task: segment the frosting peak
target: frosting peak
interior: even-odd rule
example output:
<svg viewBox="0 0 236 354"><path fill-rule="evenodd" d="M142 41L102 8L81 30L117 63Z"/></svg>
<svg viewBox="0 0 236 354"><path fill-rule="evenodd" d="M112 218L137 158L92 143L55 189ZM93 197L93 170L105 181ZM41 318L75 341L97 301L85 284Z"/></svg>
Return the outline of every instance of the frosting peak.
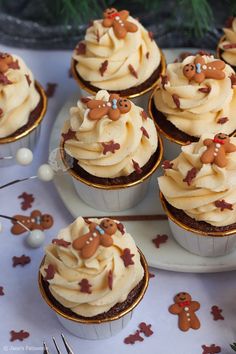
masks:
<svg viewBox="0 0 236 354"><path fill-rule="evenodd" d="M59 233L58 238L50 245L46 249L46 254L45 261L40 270L42 275L49 283L49 289L55 299L78 315L89 317L105 312L118 303L126 300L129 293L143 278L144 272L140 259L139 253L131 236L122 228L122 232L117 228L112 237L114 243L109 247L99 246L93 256L87 259L81 258L79 253L72 245L78 238L89 232L89 224L80 216L70 225ZM88 220L93 223L99 224L101 221L97 219ZM122 224L118 222L112 221L118 226Z"/></svg>
<svg viewBox="0 0 236 354"><path fill-rule="evenodd" d="M219 45L220 49L224 52L221 55L224 60L228 63L233 66L236 66L236 16L232 21L232 23L230 27L228 28L223 28L225 35L225 40L220 43Z"/></svg>

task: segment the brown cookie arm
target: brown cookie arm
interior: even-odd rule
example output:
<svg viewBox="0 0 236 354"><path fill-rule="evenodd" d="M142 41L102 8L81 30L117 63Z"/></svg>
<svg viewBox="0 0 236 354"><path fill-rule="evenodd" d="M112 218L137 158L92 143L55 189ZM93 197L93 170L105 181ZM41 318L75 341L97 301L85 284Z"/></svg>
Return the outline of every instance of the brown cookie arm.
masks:
<svg viewBox="0 0 236 354"><path fill-rule="evenodd" d="M88 114L88 117L92 120L97 120L105 116L105 114L106 116L109 110L109 107L102 107L100 108L95 108L90 110Z"/></svg>
<svg viewBox="0 0 236 354"><path fill-rule="evenodd" d="M177 314L181 313L182 309L176 304L174 304L169 307L169 312L173 314Z"/></svg>
<svg viewBox="0 0 236 354"><path fill-rule="evenodd" d="M125 21L129 16L129 12L126 10L121 10L119 13L119 15L121 19L121 20Z"/></svg>
<svg viewBox="0 0 236 354"><path fill-rule="evenodd" d="M89 100L86 104L89 109L99 108L97 107L100 106L105 103L104 102L103 100L96 100L90 99L92 100Z"/></svg>
<svg viewBox="0 0 236 354"><path fill-rule="evenodd" d="M236 146L234 144L230 143L228 143L225 147L226 152L228 153L236 151Z"/></svg>
<svg viewBox="0 0 236 354"><path fill-rule="evenodd" d="M105 27L111 27L113 23L113 19L112 19L107 18L103 20L102 25Z"/></svg>
<svg viewBox="0 0 236 354"><path fill-rule="evenodd" d="M206 146L210 146L212 143L213 142L212 139L204 139L203 144Z"/></svg>
<svg viewBox="0 0 236 354"><path fill-rule="evenodd" d="M89 244L85 244L81 251L81 257L85 259L87 259L93 256L95 253L100 243L99 236L95 237L97 238L93 238L93 239Z"/></svg>
<svg viewBox="0 0 236 354"><path fill-rule="evenodd" d="M197 56L194 61L195 65L197 64L204 65L205 63L205 62L202 56Z"/></svg>
<svg viewBox="0 0 236 354"><path fill-rule="evenodd" d="M205 78L205 75L202 71L201 73L195 73L194 78L195 81L200 84L201 83L203 82Z"/></svg>
<svg viewBox="0 0 236 354"><path fill-rule="evenodd" d="M210 63L211 65L212 66L216 68L216 70L223 70L225 67L225 63L221 60L217 60L215 61L214 61Z"/></svg>
<svg viewBox="0 0 236 354"><path fill-rule="evenodd" d="M127 31L132 33L137 32L138 28L139 27L135 26L137 25L129 21L127 21L126 20L125 25Z"/></svg>
<svg viewBox="0 0 236 354"><path fill-rule="evenodd" d="M118 108L116 109L111 109L113 108L109 109L108 114L108 115L111 120L115 121L119 119L121 114L119 109Z"/></svg>
<svg viewBox="0 0 236 354"><path fill-rule="evenodd" d="M89 238L91 236L91 232L90 232L86 234L82 236L81 236L73 241L72 245L74 249L79 250L80 250L85 246L86 242Z"/></svg>
<svg viewBox="0 0 236 354"><path fill-rule="evenodd" d="M100 236L100 241L101 245L103 245L105 247L109 247L113 244L113 240L111 236L106 234L104 234Z"/></svg>
<svg viewBox="0 0 236 354"><path fill-rule="evenodd" d="M200 307L200 303L196 301L192 301L191 303L191 307L193 311L197 311Z"/></svg>
<svg viewBox="0 0 236 354"><path fill-rule="evenodd" d="M205 72L207 78L215 79L217 80L221 80L225 78L225 73L223 71L217 70L207 69Z"/></svg>
<svg viewBox="0 0 236 354"><path fill-rule="evenodd" d="M125 38L126 34L127 34L127 30L126 30L125 26L121 26L119 22L115 21L114 22L113 26L114 32L115 34L118 39L121 39Z"/></svg>

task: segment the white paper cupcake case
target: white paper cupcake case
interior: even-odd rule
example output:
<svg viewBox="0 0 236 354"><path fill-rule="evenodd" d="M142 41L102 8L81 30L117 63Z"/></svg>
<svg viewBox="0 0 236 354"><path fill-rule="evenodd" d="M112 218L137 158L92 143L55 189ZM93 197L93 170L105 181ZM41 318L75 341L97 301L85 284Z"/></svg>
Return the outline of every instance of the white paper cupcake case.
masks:
<svg viewBox="0 0 236 354"><path fill-rule="evenodd" d="M85 339L92 340L97 340L109 338L113 336L122 331L131 319L132 317L133 311L130 312L118 319L101 323L85 324L80 324L78 323L63 317L61 315L57 314L58 319L62 325L64 327L71 333L78 337Z"/></svg>

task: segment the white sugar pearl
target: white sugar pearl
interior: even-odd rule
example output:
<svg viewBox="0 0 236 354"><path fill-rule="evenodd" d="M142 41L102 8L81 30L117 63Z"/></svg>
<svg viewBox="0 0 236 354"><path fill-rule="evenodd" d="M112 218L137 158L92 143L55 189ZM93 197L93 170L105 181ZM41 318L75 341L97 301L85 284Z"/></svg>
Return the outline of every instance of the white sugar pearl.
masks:
<svg viewBox="0 0 236 354"><path fill-rule="evenodd" d="M28 245L32 248L36 248L40 247L43 243L45 239L45 235L43 231L41 230L32 230L29 234L26 240Z"/></svg>
<svg viewBox="0 0 236 354"><path fill-rule="evenodd" d="M54 172L51 166L47 164L44 164L39 167L37 175L39 179L46 182L51 181L54 177Z"/></svg>
<svg viewBox="0 0 236 354"><path fill-rule="evenodd" d="M216 147L219 148L220 148L221 144L217 143L216 142Z"/></svg>
<svg viewBox="0 0 236 354"><path fill-rule="evenodd" d="M206 70L207 68L206 64L205 66L204 64L202 67L203 70Z"/></svg>
<svg viewBox="0 0 236 354"><path fill-rule="evenodd" d="M115 20L119 20L120 18L121 17L117 16L116 15Z"/></svg>
<svg viewBox="0 0 236 354"><path fill-rule="evenodd" d="M19 148L17 152L15 158L18 164L23 165L23 166L28 165L32 162L33 158L33 154L31 150L27 148Z"/></svg>

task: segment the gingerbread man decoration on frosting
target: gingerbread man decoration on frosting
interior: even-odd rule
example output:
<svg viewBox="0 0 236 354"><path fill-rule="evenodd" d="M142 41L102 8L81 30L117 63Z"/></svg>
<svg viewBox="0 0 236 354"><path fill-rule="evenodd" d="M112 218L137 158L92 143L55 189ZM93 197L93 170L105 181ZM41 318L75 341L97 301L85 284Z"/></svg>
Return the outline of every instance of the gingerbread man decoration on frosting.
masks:
<svg viewBox="0 0 236 354"><path fill-rule="evenodd" d="M14 61L12 56L10 54L6 53L0 53L0 73L4 73L8 71L7 70L11 67L10 66L13 62Z"/></svg>
<svg viewBox="0 0 236 354"><path fill-rule="evenodd" d="M108 102L101 100L92 99L87 102L86 104L89 109L88 117L92 120L98 120L102 118L103 116L108 115L108 116L111 120L115 121L119 119L121 115L129 112L131 108L131 104L129 100L125 98L120 98L120 96L116 94L111 94Z"/></svg>
<svg viewBox="0 0 236 354"><path fill-rule="evenodd" d="M137 25L129 21L127 21L128 16L129 18L129 13L127 10L123 10L118 12L115 8L109 8L104 11L103 16L104 14L104 19L102 23L104 27L113 27L113 28L115 35L118 39L122 39L126 37L127 33L130 32L132 33L137 31L138 29Z"/></svg>
<svg viewBox="0 0 236 354"><path fill-rule="evenodd" d="M196 56L193 63L187 64L183 67L183 73L189 80L193 80L198 83L202 83L205 79L209 78L212 79L221 80L225 78L225 74L223 70L225 68L225 64L224 62L220 60L216 60L208 63L207 64L202 56Z"/></svg>
<svg viewBox="0 0 236 354"><path fill-rule="evenodd" d="M200 307L200 304L196 301L192 301L191 295L185 292L181 292L175 296L174 301L175 303L169 307L169 313L178 315L179 319L178 323L180 330L184 331L188 331L191 328L196 330L200 328L200 322L198 318L195 313Z"/></svg>
<svg viewBox="0 0 236 354"><path fill-rule="evenodd" d="M203 164L213 163L222 168L226 166L227 165L227 161L226 154L229 153L236 151L236 147L234 144L230 143L230 139L228 135L221 133L219 133L214 136L214 139L206 139L202 142L207 148L202 154L200 159Z"/></svg>
<svg viewBox="0 0 236 354"><path fill-rule="evenodd" d="M98 224L93 222L89 223L89 232L81 236L74 240L72 245L74 249L80 251L81 258L87 259L93 256L100 245L106 247L110 247L113 243L112 235L114 235L117 230L117 224L112 220L107 218L102 220L100 224Z"/></svg>

